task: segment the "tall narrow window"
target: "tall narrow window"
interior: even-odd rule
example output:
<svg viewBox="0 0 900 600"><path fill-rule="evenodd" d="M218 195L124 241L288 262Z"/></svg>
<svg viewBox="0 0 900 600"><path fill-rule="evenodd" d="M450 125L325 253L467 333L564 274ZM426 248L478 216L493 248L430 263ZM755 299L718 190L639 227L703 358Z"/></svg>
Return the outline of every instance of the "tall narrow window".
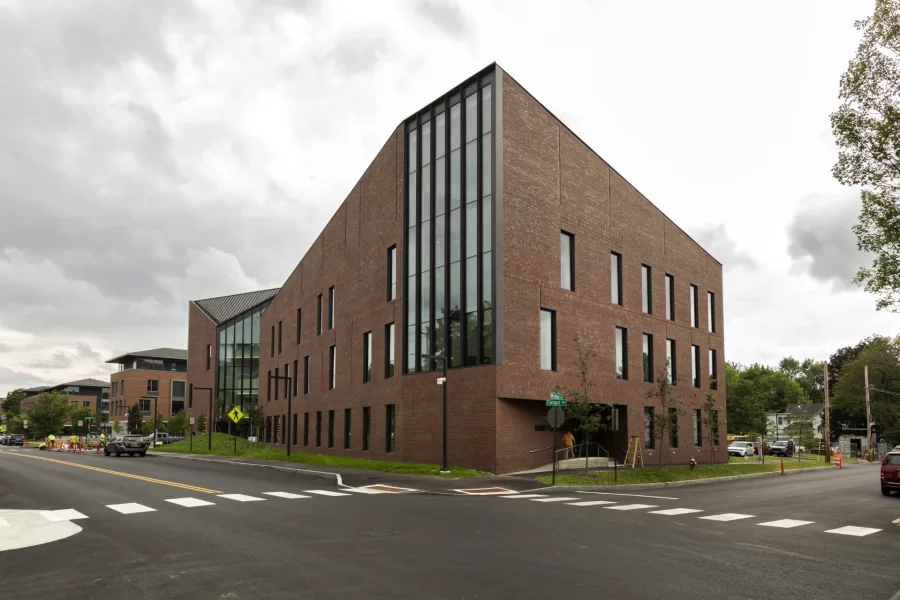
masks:
<svg viewBox="0 0 900 600"><path fill-rule="evenodd" d="M283 346L282 345L282 322L281 319L278 323L278 353L281 354Z"/></svg>
<svg viewBox="0 0 900 600"><path fill-rule="evenodd" d="M676 408L669 408L669 433L670 437L669 444L671 448L678 448L678 416Z"/></svg>
<svg viewBox="0 0 900 600"><path fill-rule="evenodd" d="M708 323L708 331L711 333L715 333L716 329L715 320L715 296L714 292L709 291L707 295L708 311L707 309Z"/></svg>
<svg viewBox="0 0 900 600"><path fill-rule="evenodd" d="M647 449L653 449L655 436L654 425L655 427L654 418L654 407L644 407L644 447Z"/></svg>
<svg viewBox="0 0 900 600"><path fill-rule="evenodd" d="M675 385L677 381L676 358L676 341L668 338L666 341L666 358L667 364L668 382L673 385Z"/></svg>
<svg viewBox="0 0 900 600"><path fill-rule="evenodd" d="M329 390L335 389L336 385L336 346L332 345L329 350Z"/></svg>
<svg viewBox="0 0 900 600"><path fill-rule="evenodd" d="M292 380L293 387L292 391L295 398L298 394L299 385L298 381L299 361L294 359L293 366L293 375Z"/></svg>
<svg viewBox="0 0 900 600"><path fill-rule="evenodd" d="M386 407L386 452L391 453L395 447L395 404L388 404Z"/></svg>
<svg viewBox="0 0 900 600"><path fill-rule="evenodd" d="M298 346L302 340L302 311L299 307L296 312L296 342Z"/></svg>
<svg viewBox="0 0 900 600"><path fill-rule="evenodd" d="M309 413L305 412L303 416L303 429L304 427L303 436L303 446L308 447L309 445Z"/></svg>
<svg viewBox="0 0 900 600"><path fill-rule="evenodd" d="M556 315L555 311L546 309L541 309L540 314L540 365L542 370L556 371Z"/></svg>
<svg viewBox="0 0 900 600"><path fill-rule="evenodd" d="M691 327L698 328L699 326L698 303L698 299L697 286L690 284L690 311Z"/></svg>
<svg viewBox="0 0 900 600"><path fill-rule="evenodd" d="M396 299L397 278L396 255L396 245L389 247L387 254L388 268L387 295L387 300L391 301Z"/></svg>
<svg viewBox="0 0 900 600"><path fill-rule="evenodd" d="M665 278L665 307L666 319L673 321L675 320L675 312L674 277L666 273Z"/></svg>
<svg viewBox="0 0 900 600"><path fill-rule="evenodd" d="M365 451L369 450L370 446L371 415L371 407L363 407L363 450Z"/></svg>
<svg viewBox="0 0 900 600"><path fill-rule="evenodd" d="M275 325L272 325L271 330L271 342L270 347L271 345L270 351L271 357L275 357Z"/></svg>
<svg viewBox="0 0 900 600"><path fill-rule="evenodd" d="M642 279L642 311L646 314L652 314L652 274L651 267L647 265L642 265L641 269Z"/></svg>
<svg viewBox="0 0 900 600"><path fill-rule="evenodd" d="M274 380L273 378L275 392L274 399L277 401L279 398L279 385L281 385L281 381L279 377L279 368L276 368L275 371Z"/></svg>
<svg viewBox="0 0 900 600"><path fill-rule="evenodd" d="M366 383L372 381L372 332L365 332L363 335L363 367L364 371L363 376L363 382Z"/></svg>
<svg viewBox="0 0 900 600"><path fill-rule="evenodd" d="M653 336L650 334L644 333L642 337L643 371L643 382L653 383Z"/></svg>
<svg viewBox="0 0 900 600"><path fill-rule="evenodd" d="M328 410L328 435L327 440L329 449L334 447L334 432L335 410Z"/></svg>
<svg viewBox="0 0 900 600"><path fill-rule="evenodd" d="M561 261L560 265L561 281L561 288L567 290L574 291L575 287L575 236L562 230L560 236L560 251Z"/></svg>
<svg viewBox="0 0 900 600"><path fill-rule="evenodd" d="M394 374L395 343L394 332L394 323L390 323L385 326L385 378L391 378Z"/></svg>
<svg viewBox="0 0 900 600"><path fill-rule="evenodd" d="M272 397L272 373L270 369L267 373L267 401L271 401Z"/></svg>
<svg viewBox="0 0 900 600"><path fill-rule="evenodd" d="M284 365L284 375L285 379L283 380L284 390L283 388L285 398L289 397L291 389L290 388L290 382L288 378L289 376L289 366L286 362Z"/></svg>
<svg viewBox="0 0 900 600"><path fill-rule="evenodd" d="M622 284L622 259L621 255L615 252L611 252L611 301L613 304L622 305L623 303Z"/></svg>
<svg viewBox="0 0 900 600"><path fill-rule="evenodd" d="M716 447L719 443L719 433L718 428L712 430L712 445ZM711 422L716 423L720 423L718 413L718 409L711 410Z"/></svg>
<svg viewBox="0 0 900 600"><path fill-rule="evenodd" d="M292 425L291 434L292 440L291 445L295 446L297 445L298 437L297 431L298 425L298 414L294 412L293 417L293 421Z"/></svg>
<svg viewBox="0 0 900 600"><path fill-rule="evenodd" d="M321 447L322 429L322 414L321 410L316 412L315 435L316 447Z"/></svg>
<svg viewBox="0 0 900 600"><path fill-rule="evenodd" d="M211 348L212 346L208 344L207 346L206 359L206 371L210 370L211 366Z"/></svg>
<svg viewBox="0 0 900 600"><path fill-rule="evenodd" d="M322 296L320 293L317 297L317 335L321 335L323 327L322 300Z"/></svg>
<svg viewBox="0 0 900 600"><path fill-rule="evenodd" d="M710 389L715 390L717 389L717 353L716 349L710 348L709 351L709 367Z"/></svg>
<svg viewBox="0 0 900 600"><path fill-rule="evenodd" d="M303 394L308 395L310 390L309 377L309 357L308 355L304 357L304 364L303 387Z"/></svg>
<svg viewBox="0 0 900 600"><path fill-rule="evenodd" d="M328 313L329 323L328 328L329 330L334 328L335 318L335 291L333 286L329 288L329 315Z"/></svg>
<svg viewBox="0 0 900 600"><path fill-rule="evenodd" d="M616 349L615 350L615 366L616 378L624 380L628 379L627 364L627 329L620 327L616 327L615 336Z"/></svg>
<svg viewBox="0 0 900 600"><path fill-rule="evenodd" d="M693 409L693 419L694 447L702 447L702 414L701 409Z"/></svg>
<svg viewBox="0 0 900 600"><path fill-rule="evenodd" d="M348 408L344 410L344 449L351 449L351 409Z"/></svg>
<svg viewBox="0 0 900 600"><path fill-rule="evenodd" d="M692 345L692 383L694 388L700 388L700 371L701 367L700 362L700 349L699 345Z"/></svg>

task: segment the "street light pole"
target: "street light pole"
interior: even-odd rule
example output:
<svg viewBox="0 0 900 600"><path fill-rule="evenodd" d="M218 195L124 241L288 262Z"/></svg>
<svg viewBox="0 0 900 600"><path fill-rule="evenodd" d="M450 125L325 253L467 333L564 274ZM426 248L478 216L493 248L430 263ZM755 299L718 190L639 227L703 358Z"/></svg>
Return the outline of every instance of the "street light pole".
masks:
<svg viewBox="0 0 900 600"><path fill-rule="evenodd" d="M286 449L286 457L291 455L292 430L290 425L292 417L292 395L293 391L292 384L292 377L288 375L282 376L277 376L270 373L268 374L269 380L268 385L271 386L272 379L279 380L287 380L287 415L286 423L284 424Z"/></svg>
<svg viewBox="0 0 900 600"><path fill-rule="evenodd" d="M443 366L443 377L439 379L439 383L442 387L442 466L440 472L441 475L449 475L450 471L448 464L448 396L447 387L448 359L446 356L434 355L424 355L429 359L441 361ZM445 343L445 348L449 347Z"/></svg>
<svg viewBox="0 0 900 600"><path fill-rule="evenodd" d="M209 392L209 406L207 426L208 444L208 449L211 453L211 442L212 438L210 429L212 420L212 394L213 390L209 387L194 387L193 390L201 390Z"/></svg>

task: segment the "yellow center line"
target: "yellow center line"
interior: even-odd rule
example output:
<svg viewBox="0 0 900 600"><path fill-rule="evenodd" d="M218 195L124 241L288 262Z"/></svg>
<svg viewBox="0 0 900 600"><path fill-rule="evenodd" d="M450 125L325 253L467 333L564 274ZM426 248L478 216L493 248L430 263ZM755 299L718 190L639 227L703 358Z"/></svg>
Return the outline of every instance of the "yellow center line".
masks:
<svg viewBox="0 0 900 600"><path fill-rule="evenodd" d="M98 472L130 478L147 482L160 484L208 494L218 494L223 493L220 491L194 486L127 473L110 470L78 463L60 460L51 458L11 452L3 452L2 454L29 458L46 461L69 466L86 469Z"/></svg>

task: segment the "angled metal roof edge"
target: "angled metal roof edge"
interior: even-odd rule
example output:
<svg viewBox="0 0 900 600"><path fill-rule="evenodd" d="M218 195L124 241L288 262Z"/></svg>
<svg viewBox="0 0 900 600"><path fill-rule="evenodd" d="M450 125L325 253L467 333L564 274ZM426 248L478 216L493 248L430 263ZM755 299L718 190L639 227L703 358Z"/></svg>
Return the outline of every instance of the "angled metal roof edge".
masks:
<svg viewBox="0 0 900 600"><path fill-rule="evenodd" d="M175 358L153 354L152 353L159 350L171 350L184 353L184 360L187 360L187 355L188 351L185 349L162 347L153 349L140 351L128 352L115 357L104 362L109 363L115 363L119 360L125 357L130 356L150 358L160 358L170 360L181 360L181 358Z"/></svg>
<svg viewBox="0 0 900 600"><path fill-rule="evenodd" d="M233 318L235 315L230 316L228 319L219 320L199 303L253 294L264 294L268 292L272 292L271 296L269 296L253 305L240 312L245 312L254 308L265 302L274 298L281 289L280 285L279 287L240 293L200 299L189 301L194 305L217 326Z"/></svg>

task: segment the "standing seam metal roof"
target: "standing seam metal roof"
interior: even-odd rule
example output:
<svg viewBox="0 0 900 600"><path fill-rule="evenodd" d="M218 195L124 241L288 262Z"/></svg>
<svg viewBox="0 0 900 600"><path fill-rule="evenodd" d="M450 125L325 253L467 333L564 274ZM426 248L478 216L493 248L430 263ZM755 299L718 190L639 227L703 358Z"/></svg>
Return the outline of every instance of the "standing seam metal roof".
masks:
<svg viewBox="0 0 900 600"><path fill-rule="evenodd" d="M191 301L217 325L225 322L271 299L276 295L280 288L275 288L267 290L263 290L241 294Z"/></svg>

